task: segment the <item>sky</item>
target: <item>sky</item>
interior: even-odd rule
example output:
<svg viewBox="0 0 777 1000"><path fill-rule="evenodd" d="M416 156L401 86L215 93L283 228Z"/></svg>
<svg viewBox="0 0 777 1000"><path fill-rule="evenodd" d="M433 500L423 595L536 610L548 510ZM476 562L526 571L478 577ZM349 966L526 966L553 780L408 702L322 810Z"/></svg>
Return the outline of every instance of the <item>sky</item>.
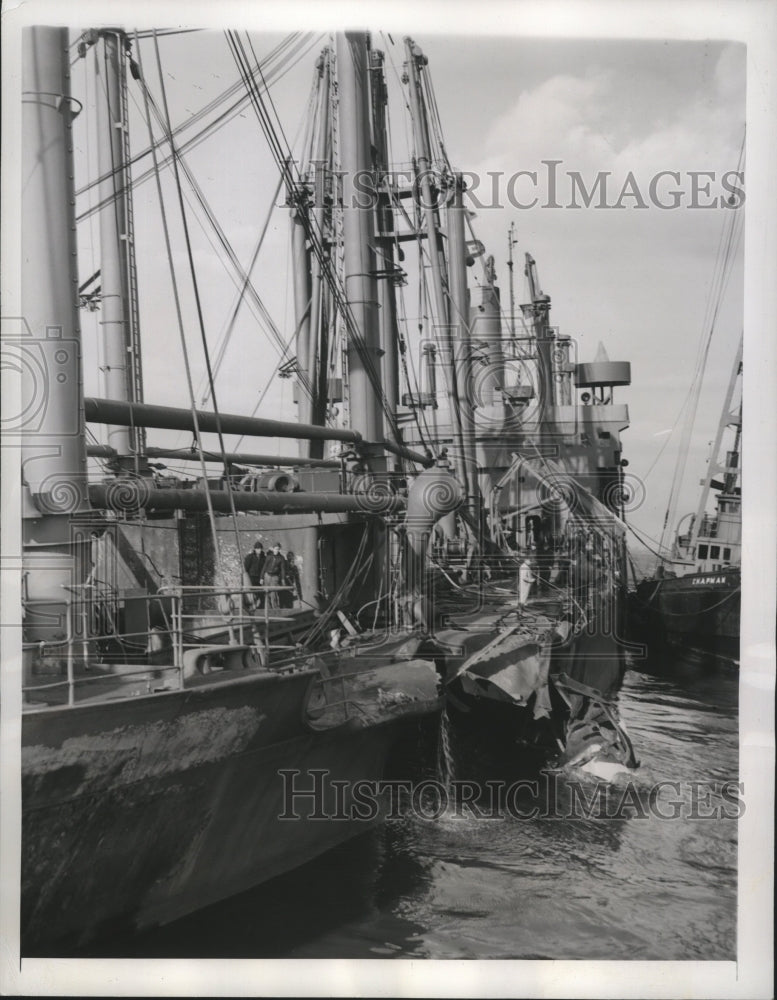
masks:
<svg viewBox="0 0 777 1000"><path fill-rule="evenodd" d="M746 207L722 207L724 175L738 169L745 125L745 45L720 41L558 39L491 35L471 37L413 33L427 56L448 152L454 166L481 180L471 203L475 232L494 256L504 304L508 299L507 236L511 222L516 226L516 302L528 300L521 265L526 251L535 258L542 289L552 297L551 323L574 340L579 360L592 360L601 341L612 359L632 362L632 387L617 390L617 401L629 404L631 425L622 438L630 473L645 481L644 502L628 516L637 529L656 541L660 534L680 440L680 414L689 389L700 341L709 333L719 246L732 226L732 266L716 320L706 379L688 454L677 517L695 509L743 321L743 232ZM186 158L244 266L273 202L278 174L250 107ZM135 216L146 400L188 407L189 402L153 179L135 190ZM240 313L216 386L220 411L250 412L269 383L259 415L293 419L292 382L271 377L280 351L245 307ZM161 36L159 46L165 92L175 125L239 79L223 32ZM294 328L288 215L278 198L252 278L284 339ZM197 210L187 207L205 322L212 357L234 307L237 281L208 241ZM293 147L306 111L316 56L328 39L311 32L270 92L283 131ZM187 342L199 400L204 366L172 178L168 170L163 182L183 306ZM83 114L74 129L78 188L97 175L94 124ZM390 98L397 98L404 54L401 32L373 33L373 46L385 50ZM83 314L87 394L99 395L97 314ZM79 223L79 265L85 276L98 267L98 224L94 216ZM130 80L130 127L133 149L148 145L140 91ZM600 173L607 171L605 196L571 208L573 172L589 191ZM395 158L407 163L407 132L399 100L390 120ZM161 99L153 40L140 40L140 56L152 94ZM73 63L73 93L91 106L90 59ZM285 36L251 31L250 40L260 60ZM293 455L295 443L253 440L242 448ZM188 435L151 431L154 444L189 444ZM547 161L557 160L555 207L551 207ZM77 212L82 215L96 199L93 188L78 195ZM650 182L661 171L677 171L680 180L664 176L651 198ZM695 194L693 171L712 174L699 179ZM744 189L744 182L730 177L729 185Z"/></svg>

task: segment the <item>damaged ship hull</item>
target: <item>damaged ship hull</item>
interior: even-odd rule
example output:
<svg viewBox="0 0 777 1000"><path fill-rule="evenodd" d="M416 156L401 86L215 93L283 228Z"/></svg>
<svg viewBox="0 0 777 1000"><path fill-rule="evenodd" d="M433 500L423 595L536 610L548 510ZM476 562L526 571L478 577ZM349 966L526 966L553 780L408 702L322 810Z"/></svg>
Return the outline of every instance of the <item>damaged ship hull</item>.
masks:
<svg viewBox="0 0 777 1000"><path fill-rule="evenodd" d="M435 670L429 665L426 684L405 685L397 705L375 712L375 692L404 686L397 674L362 664L355 672L367 710L343 714L343 701L327 704L317 669L278 675L229 671L219 683L138 697L117 708L114 701L25 712L23 730L23 791L22 954L66 954L94 938L165 923L282 874L368 828L377 816L350 817L349 794L336 803L331 781L337 779L350 790L357 781L381 779L393 752L438 710ZM304 792L313 789L314 771L324 772L316 798ZM352 706L359 706L359 691L349 691Z"/></svg>

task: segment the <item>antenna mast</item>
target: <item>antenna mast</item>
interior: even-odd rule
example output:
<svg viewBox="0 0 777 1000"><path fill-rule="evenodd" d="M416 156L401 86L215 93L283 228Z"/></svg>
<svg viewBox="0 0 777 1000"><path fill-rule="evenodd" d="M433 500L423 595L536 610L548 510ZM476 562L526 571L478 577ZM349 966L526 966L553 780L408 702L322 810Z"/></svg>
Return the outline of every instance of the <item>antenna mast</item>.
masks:
<svg viewBox="0 0 777 1000"><path fill-rule="evenodd" d="M511 335L514 339L516 333L515 328L515 304L514 281L514 269L513 248L517 241L515 237L515 223L511 222L508 233L508 258L509 280L510 304L510 327Z"/></svg>

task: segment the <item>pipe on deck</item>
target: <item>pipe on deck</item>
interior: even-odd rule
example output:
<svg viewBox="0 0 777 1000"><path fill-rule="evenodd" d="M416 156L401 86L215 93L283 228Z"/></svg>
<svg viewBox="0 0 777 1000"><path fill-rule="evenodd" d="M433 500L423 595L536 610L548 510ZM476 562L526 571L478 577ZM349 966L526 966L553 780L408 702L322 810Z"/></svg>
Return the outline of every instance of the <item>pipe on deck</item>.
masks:
<svg viewBox="0 0 777 1000"><path fill-rule="evenodd" d="M326 427L231 414L220 414L218 418L211 412L197 410L197 419L200 431L231 433L250 436L334 440L357 443L362 440L360 433L348 429ZM88 422L129 426L141 426L175 430L194 430L192 410L153 404L128 402L87 397L85 401L85 417Z"/></svg>
<svg viewBox="0 0 777 1000"><path fill-rule="evenodd" d="M231 414L220 414L218 420L214 412L196 411L199 428L201 432L216 432L220 428L223 433L260 437L277 437L316 440L333 440L347 442L367 447L378 447L426 467L433 464L432 458L386 441L372 443L364 440L360 433L351 429L326 427ZM194 431L194 423L191 410L153 404L125 402L88 397L84 401L86 421L94 423Z"/></svg>
<svg viewBox="0 0 777 1000"><path fill-rule="evenodd" d="M223 455L219 452L203 451L202 456L206 462L223 463L225 458L229 464L282 467L310 467L338 469L342 466L338 459L313 459L288 456L235 452L228 452ZM174 459L180 461L200 461L200 454L197 450L184 448L178 449L149 446L144 450L145 457L151 459ZM87 457L114 460L118 458L118 452L109 445L87 445Z"/></svg>
<svg viewBox="0 0 777 1000"><path fill-rule="evenodd" d="M245 512L296 513L358 513L384 515L403 510L407 501L399 495L392 493L375 493L342 494L318 492L303 493L245 492L232 490L231 497L235 510ZM158 489L141 479L118 479L108 484L90 484L88 488L90 502L94 508L128 512L142 509L155 512L183 510L188 511L208 511L208 495L204 489ZM216 513L230 513L232 509L228 492L210 490L209 494L212 508Z"/></svg>

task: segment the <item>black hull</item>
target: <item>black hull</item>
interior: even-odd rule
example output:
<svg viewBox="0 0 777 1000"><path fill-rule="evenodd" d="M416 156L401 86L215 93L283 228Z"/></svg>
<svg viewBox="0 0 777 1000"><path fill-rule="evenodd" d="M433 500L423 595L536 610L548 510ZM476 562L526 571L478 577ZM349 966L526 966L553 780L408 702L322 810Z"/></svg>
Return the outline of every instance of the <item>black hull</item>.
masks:
<svg viewBox="0 0 777 1000"><path fill-rule="evenodd" d="M700 662L738 662L740 630L740 592L741 574L738 569L723 572L690 574L682 577L643 581L630 598L630 626L634 640L645 644L650 659L668 652L679 652Z"/></svg>

